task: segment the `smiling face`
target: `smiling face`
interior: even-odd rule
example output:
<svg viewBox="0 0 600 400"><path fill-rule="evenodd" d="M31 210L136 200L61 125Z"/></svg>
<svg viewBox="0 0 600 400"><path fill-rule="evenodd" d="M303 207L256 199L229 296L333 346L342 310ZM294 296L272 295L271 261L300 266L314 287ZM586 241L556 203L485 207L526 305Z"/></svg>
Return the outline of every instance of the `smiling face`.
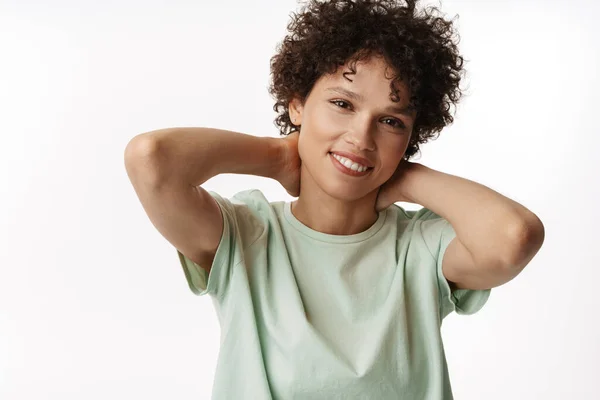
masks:
<svg viewBox="0 0 600 400"><path fill-rule="evenodd" d="M370 195L374 203L379 188L391 177L402 158L408 146L416 113L405 109L410 101L406 85L395 83L400 102L393 102L390 87L392 71L383 58L375 56L356 64L356 74L342 75L350 70L347 65L339 68L334 74L322 76L314 85L303 105L297 98L289 106L290 118L295 125L301 125L298 146L298 151L302 161L301 182L302 191L318 189L335 198L346 201L355 201ZM361 168L341 159L343 164L359 171L351 172L338 162L336 153L351 159L354 155L365 160L361 164L371 167L362 173Z"/></svg>

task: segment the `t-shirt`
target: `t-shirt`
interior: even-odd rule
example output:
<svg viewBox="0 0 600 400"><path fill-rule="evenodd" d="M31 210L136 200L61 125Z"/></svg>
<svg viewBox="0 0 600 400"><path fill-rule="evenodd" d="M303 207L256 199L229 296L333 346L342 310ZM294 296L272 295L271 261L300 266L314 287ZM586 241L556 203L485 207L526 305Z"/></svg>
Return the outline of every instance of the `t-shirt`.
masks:
<svg viewBox="0 0 600 400"><path fill-rule="evenodd" d="M240 191L229 200L209 190L219 205L224 221L223 233L209 273L178 251L189 287L196 295L211 295L221 329L220 347L212 390L212 399L297 399L316 400L355 399L397 399L444 400L453 399L441 334L442 319L453 311L463 315L476 313L486 303L491 290L457 290L453 292L442 273L443 254L456 233L449 222L426 208L415 211L407 211L395 204L380 212L375 223L365 231L350 235L333 235L316 231L303 224L291 213L291 202L269 202L259 189Z"/></svg>

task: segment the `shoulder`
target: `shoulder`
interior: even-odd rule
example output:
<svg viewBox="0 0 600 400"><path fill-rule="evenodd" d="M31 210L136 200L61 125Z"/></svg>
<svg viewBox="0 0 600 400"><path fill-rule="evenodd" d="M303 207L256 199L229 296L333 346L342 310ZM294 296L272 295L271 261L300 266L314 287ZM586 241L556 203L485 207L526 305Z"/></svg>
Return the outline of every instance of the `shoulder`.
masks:
<svg viewBox="0 0 600 400"><path fill-rule="evenodd" d="M424 207L414 210L407 209L399 205L395 204L388 208L388 212L391 212L396 222L402 224L407 225L413 228L417 225L421 224L425 221L434 220L443 220L443 218L432 211Z"/></svg>
<svg viewBox="0 0 600 400"><path fill-rule="evenodd" d="M245 243L251 243L265 231L266 227L269 223L268 218L268 209L270 205L264 194L258 189L246 189L229 196L224 194L220 194L214 191L208 191L221 207L223 213L224 219L230 228L232 234L238 233Z"/></svg>

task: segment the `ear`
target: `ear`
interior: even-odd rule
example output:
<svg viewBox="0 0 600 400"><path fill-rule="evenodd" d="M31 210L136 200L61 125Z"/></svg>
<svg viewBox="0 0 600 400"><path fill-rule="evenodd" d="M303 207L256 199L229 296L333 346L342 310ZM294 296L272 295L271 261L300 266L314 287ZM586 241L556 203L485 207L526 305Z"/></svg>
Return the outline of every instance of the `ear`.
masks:
<svg viewBox="0 0 600 400"><path fill-rule="evenodd" d="M294 97L289 104L288 110L290 119L295 126L300 126L302 123L303 107L302 103L298 97Z"/></svg>

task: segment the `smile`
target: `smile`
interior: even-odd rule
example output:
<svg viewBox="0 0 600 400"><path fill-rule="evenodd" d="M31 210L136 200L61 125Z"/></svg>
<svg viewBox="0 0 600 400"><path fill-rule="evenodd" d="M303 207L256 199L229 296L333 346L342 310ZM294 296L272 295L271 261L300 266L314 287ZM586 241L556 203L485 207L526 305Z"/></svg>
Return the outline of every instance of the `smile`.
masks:
<svg viewBox="0 0 600 400"><path fill-rule="evenodd" d="M359 164L353 162L343 157L329 153L330 158L335 167L341 172L351 176L357 177L361 177L367 175L373 168L363 166Z"/></svg>

